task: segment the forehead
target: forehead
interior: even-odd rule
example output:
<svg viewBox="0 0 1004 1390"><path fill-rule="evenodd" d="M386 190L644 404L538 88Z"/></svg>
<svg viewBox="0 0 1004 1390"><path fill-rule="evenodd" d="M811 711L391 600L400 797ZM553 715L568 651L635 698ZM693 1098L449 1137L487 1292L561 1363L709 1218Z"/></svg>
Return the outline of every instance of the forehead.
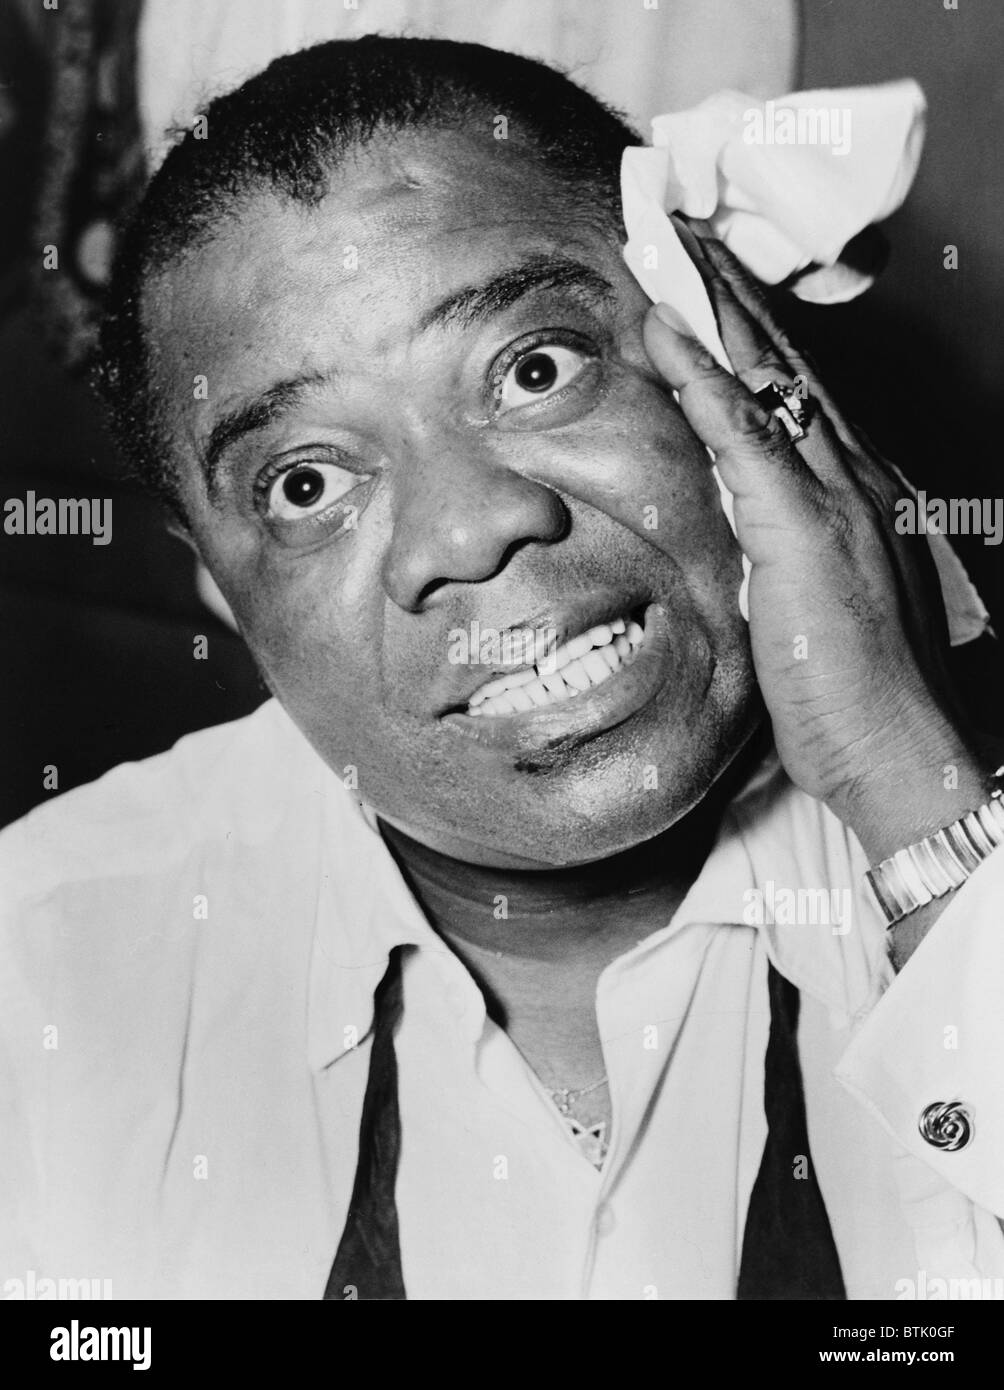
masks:
<svg viewBox="0 0 1004 1390"><path fill-rule="evenodd" d="M380 137L352 155L332 173L328 194L314 207L265 192L251 196L223 220L214 239L155 280L145 296L144 314L155 374L212 369L244 390L282 370L327 370L334 338L340 353L390 351L429 303L462 284L473 283L520 255L570 253L627 279L608 213L573 197L529 152L514 142L452 132L428 132Z"/></svg>

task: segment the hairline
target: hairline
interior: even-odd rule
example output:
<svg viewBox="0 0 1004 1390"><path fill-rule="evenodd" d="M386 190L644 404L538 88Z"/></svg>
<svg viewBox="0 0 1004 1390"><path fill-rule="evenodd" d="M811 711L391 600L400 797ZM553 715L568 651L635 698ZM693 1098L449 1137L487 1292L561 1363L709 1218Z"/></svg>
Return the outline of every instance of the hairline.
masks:
<svg viewBox="0 0 1004 1390"><path fill-rule="evenodd" d="M268 68L210 103L205 114L224 144L201 149L191 127L184 130L153 178L119 249L102 337L103 356L96 365L94 380L111 413L113 429L135 476L164 501L186 525L177 462L183 454L165 420L164 396L154 389L155 336L150 331L148 309L152 287L210 244L254 199L263 195L308 209L323 201L335 171L375 139L457 130L480 114L493 124L500 108L490 64L498 57L501 86L537 78L550 94L547 106L515 100L506 138L515 137L573 208L588 207L594 226L616 246L625 243L619 211L617 152L642 140L626 118L552 64L475 44L371 36L319 44L275 60ZM317 74L330 48L334 72L344 58L349 82L358 82L362 63L372 61L374 74L386 58L393 95L382 111L367 113L365 95L360 120L347 107L339 121L323 124L324 77ZM297 91L304 95L296 125L304 147L272 142L263 98L271 100L279 127L283 125L282 105ZM455 59L473 64L471 79ZM411 63L416 76L411 89L407 75ZM438 106L438 83L443 82L443 102ZM560 112L567 123L554 124Z"/></svg>

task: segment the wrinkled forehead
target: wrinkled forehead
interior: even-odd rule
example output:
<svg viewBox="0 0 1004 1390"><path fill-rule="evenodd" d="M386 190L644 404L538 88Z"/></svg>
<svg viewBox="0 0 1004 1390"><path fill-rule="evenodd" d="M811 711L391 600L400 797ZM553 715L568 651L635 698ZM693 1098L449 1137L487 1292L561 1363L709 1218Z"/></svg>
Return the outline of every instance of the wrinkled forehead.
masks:
<svg viewBox="0 0 1004 1390"><path fill-rule="evenodd" d="M582 189L572 189L518 140L494 140L490 134L428 131L381 135L348 155L331 173L327 194L316 204L301 203L268 188L243 197L224 214L212 239L153 279L144 298L144 318L155 366L166 367L177 352L217 352L280 329L293 315L302 334L318 313L338 315L342 332L351 338L364 321L372 326L385 319L388 332L400 331L401 314L415 313L451 286L511 262L514 256L573 251L629 283L621 258L616 216Z"/></svg>

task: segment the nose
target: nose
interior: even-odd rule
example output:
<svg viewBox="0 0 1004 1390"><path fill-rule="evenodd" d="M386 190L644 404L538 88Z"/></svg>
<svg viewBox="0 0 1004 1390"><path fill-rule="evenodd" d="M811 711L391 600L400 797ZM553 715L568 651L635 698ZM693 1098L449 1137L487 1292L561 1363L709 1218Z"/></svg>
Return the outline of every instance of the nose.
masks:
<svg viewBox="0 0 1004 1390"><path fill-rule="evenodd" d="M444 440L441 436L434 445L410 450L407 462L396 474L393 495L393 532L382 570L385 588L392 601L405 611L417 612L434 604L437 595L452 583L476 583L497 575L515 551L529 543L554 543L566 533L569 519L564 502L554 490L517 472L485 447L466 438Z"/></svg>

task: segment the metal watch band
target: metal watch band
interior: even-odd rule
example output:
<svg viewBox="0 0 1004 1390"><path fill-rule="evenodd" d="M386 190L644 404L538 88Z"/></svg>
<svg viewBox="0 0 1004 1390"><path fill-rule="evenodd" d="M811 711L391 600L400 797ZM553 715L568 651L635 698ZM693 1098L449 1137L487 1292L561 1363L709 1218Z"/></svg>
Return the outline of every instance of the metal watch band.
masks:
<svg viewBox="0 0 1004 1390"><path fill-rule="evenodd" d="M1004 769L1003 765L992 775L993 790L987 803L927 837L901 850L867 871L866 876L889 928L914 911L960 886L999 845L1004 844Z"/></svg>

